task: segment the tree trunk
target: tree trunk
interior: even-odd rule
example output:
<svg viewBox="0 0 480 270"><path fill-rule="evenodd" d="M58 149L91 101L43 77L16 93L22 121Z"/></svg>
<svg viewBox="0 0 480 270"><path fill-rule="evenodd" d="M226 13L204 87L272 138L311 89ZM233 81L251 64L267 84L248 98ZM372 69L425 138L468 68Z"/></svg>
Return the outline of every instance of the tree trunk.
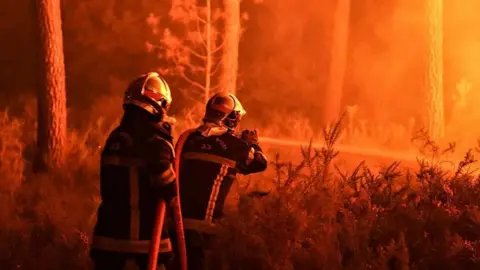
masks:
<svg viewBox="0 0 480 270"><path fill-rule="evenodd" d="M37 159L37 169L44 170L61 165L64 160L64 155L66 140L66 106L65 73L61 22L61 17L60 0L36 0L37 22L40 34L40 79L38 91L38 116L37 139L38 154Z"/></svg>
<svg viewBox="0 0 480 270"><path fill-rule="evenodd" d="M224 37L225 41L223 46L222 72L220 80L220 85L222 90L236 95L236 86L238 67L238 56L241 24L240 17L240 0L224 0L225 18L225 33Z"/></svg>
<svg viewBox="0 0 480 270"><path fill-rule="evenodd" d="M324 97L323 125L327 125L339 119L341 111L341 103L347 56L349 27L350 7L350 0L337 0L337 4L334 16L331 50L331 60L330 64L328 85Z"/></svg>
<svg viewBox="0 0 480 270"><path fill-rule="evenodd" d="M445 132L444 119L443 83L443 0L428 0L427 3L429 43L428 46L428 71L427 78L428 92L427 96L428 104L428 128L431 139L438 140L442 138Z"/></svg>
<svg viewBox="0 0 480 270"><path fill-rule="evenodd" d="M206 0L206 39L205 37L206 43L206 54L205 77L205 99L204 101L206 105L210 97L211 87L212 65L213 65L212 52L213 48L212 39L212 13L211 0Z"/></svg>

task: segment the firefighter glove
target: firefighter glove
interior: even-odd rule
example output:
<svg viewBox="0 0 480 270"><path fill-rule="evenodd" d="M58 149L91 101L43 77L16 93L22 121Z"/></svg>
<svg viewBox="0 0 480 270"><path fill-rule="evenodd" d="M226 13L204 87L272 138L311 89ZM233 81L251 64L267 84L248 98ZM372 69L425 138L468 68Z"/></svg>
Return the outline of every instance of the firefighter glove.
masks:
<svg viewBox="0 0 480 270"><path fill-rule="evenodd" d="M249 144L252 145L258 145L258 141L259 139L258 134L256 130L243 130L241 134L241 138Z"/></svg>

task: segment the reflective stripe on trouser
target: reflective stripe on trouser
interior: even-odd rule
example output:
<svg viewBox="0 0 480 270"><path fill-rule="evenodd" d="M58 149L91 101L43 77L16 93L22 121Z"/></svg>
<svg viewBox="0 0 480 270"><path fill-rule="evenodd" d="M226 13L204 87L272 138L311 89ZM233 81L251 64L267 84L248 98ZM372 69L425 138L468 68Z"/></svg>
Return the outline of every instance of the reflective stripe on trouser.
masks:
<svg viewBox="0 0 480 270"><path fill-rule="evenodd" d="M146 165L145 161L141 159L136 158L132 158L117 156L104 156L101 164L107 165L122 166L129 168L129 179L130 201L130 240L135 241L139 239L140 216L139 203L139 190L138 167Z"/></svg>
<svg viewBox="0 0 480 270"><path fill-rule="evenodd" d="M149 252L151 240L128 240L116 239L108 237L98 236L94 236L92 242L92 248L95 249L116 252L125 253L148 254ZM166 253L172 251L172 245L170 239L161 239L159 251L161 253Z"/></svg>
<svg viewBox="0 0 480 270"><path fill-rule="evenodd" d="M206 221L211 222L213 218L213 215L221 184L228 171L229 168L235 168L236 162L232 160L215 155L204 153L191 152L187 152L182 155L182 159L193 159L211 162L221 165L220 171L217 175L216 179L214 181L207 208L206 210L205 219Z"/></svg>
<svg viewBox="0 0 480 270"><path fill-rule="evenodd" d="M219 156L206 153L191 152L187 152L182 155L182 159L189 159L200 160L215 163L221 165L219 172L214 180L207 207L205 215L204 220L207 224L211 224L212 222L216 204L218 198L221 185L224 179L228 172L228 168L235 168L237 163L233 160L225 158ZM190 221L184 221L184 226L187 230L186 222ZM208 228L208 226L206 227L202 226L203 229ZM198 223L198 221L195 222Z"/></svg>
<svg viewBox="0 0 480 270"><path fill-rule="evenodd" d="M105 156L103 159L103 164L107 165L122 166L129 168L129 179L130 201L130 240L135 241L139 240L140 228L139 190L139 172L138 168L142 166L146 166L148 164L145 160L136 158L130 158L118 156ZM175 173L172 166L171 166L159 177L163 178L161 180L165 184L170 183L175 180Z"/></svg>
<svg viewBox="0 0 480 270"><path fill-rule="evenodd" d="M222 182L228 171L228 165L222 165L218 174L215 180L214 181L207 208L206 211L205 217L204 219L209 222L212 222L215 208L217 200L218 200L219 193Z"/></svg>

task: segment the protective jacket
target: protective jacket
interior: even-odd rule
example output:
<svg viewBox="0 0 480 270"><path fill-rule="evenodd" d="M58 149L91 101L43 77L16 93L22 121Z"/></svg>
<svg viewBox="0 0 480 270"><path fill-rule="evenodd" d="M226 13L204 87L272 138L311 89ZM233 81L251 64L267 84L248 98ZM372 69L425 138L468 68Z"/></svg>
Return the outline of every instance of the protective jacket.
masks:
<svg viewBox="0 0 480 270"><path fill-rule="evenodd" d="M267 160L260 147L256 144L250 144L233 134L227 129L212 124L205 124L196 129L187 131L180 137L176 146L177 158L179 158L179 173L180 197L182 201L182 211L185 230L191 230L206 233L215 233L214 222L223 215L223 208L226 197L238 173L245 175L263 171L267 168Z"/></svg>
<svg viewBox="0 0 480 270"><path fill-rule="evenodd" d="M148 114L140 109L131 108L124 116L120 124L110 135L107 140L101 156L100 182L100 189L102 202L98 210L97 222L93 232L92 251L101 251L116 252L126 254L148 254L155 218L157 204L159 199L168 199L176 195L175 178L175 172L172 165L174 158L170 125L166 123L155 123L150 120ZM171 243L166 229L164 229L160 246L160 253L167 253L172 251Z"/></svg>

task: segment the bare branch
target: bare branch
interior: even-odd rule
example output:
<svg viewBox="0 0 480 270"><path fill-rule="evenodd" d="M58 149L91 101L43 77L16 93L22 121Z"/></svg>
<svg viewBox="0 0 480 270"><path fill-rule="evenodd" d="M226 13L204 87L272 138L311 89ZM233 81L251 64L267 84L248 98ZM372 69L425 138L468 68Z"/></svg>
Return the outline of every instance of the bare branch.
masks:
<svg viewBox="0 0 480 270"><path fill-rule="evenodd" d="M223 58L221 58L218 62L215 67L210 73L212 76L216 74L220 69L220 66L221 68L223 62Z"/></svg>
<svg viewBox="0 0 480 270"><path fill-rule="evenodd" d="M207 45L205 39L203 37L202 32L200 28L199 20L196 20L197 30L200 40L202 44L202 45L206 47Z"/></svg>
<svg viewBox="0 0 480 270"><path fill-rule="evenodd" d="M204 73L206 70L206 68L201 66L194 65L190 65L189 68L192 73Z"/></svg>
<svg viewBox="0 0 480 270"><path fill-rule="evenodd" d="M162 46L158 45L148 42L146 46L147 46L147 50L149 50L149 52L160 49L162 49Z"/></svg>
<svg viewBox="0 0 480 270"><path fill-rule="evenodd" d="M208 22L207 20L201 17L202 13L204 14L202 15L206 15L207 11L207 7L203 7L198 5L195 5L193 8L197 18L199 21L205 24L209 23Z"/></svg>
<svg viewBox="0 0 480 270"><path fill-rule="evenodd" d="M201 84L191 79L183 72L182 72L178 75L180 75L182 79L183 79L188 83L194 86L203 90L206 89L204 88L206 87Z"/></svg>
<svg viewBox="0 0 480 270"><path fill-rule="evenodd" d="M210 87L210 91L213 93L217 92L215 91L221 88L221 85L217 84L218 85L212 86Z"/></svg>
<svg viewBox="0 0 480 270"><path fill-rule="evenodd" d="M198 15L198 14L197 12L196 17L197 24L198 26L200 22L204 24L208 24L207 20L204 19Z"/></svg>
<svg viewBox="0 0 480 270"><path fill-rule="evenodd" d="M194 49L188 46L186 46L187 51L192 54L192 55L205 61L207 57L203 55L202 55L194 50Z"/></svg>
<svg viewBox="0 0 480 270"><path fill-rule="evenodd" d="M182 63L181 65L185 68L189 69L190 71L199 72L204 72L205 70L205 68L201 67L203 66L193 64L189 62L190 63Z"/></svg>
<svg viewBox="0 0 480 270"><path fill-rule="evenodd" d="M218 62L222 60L222 56L211 55L212 61L214 61Z"/></svg>
<svg viewBox="0 0 480 270"><path fill-rule="evenodd" d="M214 54L218 52L222 49L224 48L226 42L224 38L220 44L215 46L215 49L210 53L213 54Z"/></svg>

